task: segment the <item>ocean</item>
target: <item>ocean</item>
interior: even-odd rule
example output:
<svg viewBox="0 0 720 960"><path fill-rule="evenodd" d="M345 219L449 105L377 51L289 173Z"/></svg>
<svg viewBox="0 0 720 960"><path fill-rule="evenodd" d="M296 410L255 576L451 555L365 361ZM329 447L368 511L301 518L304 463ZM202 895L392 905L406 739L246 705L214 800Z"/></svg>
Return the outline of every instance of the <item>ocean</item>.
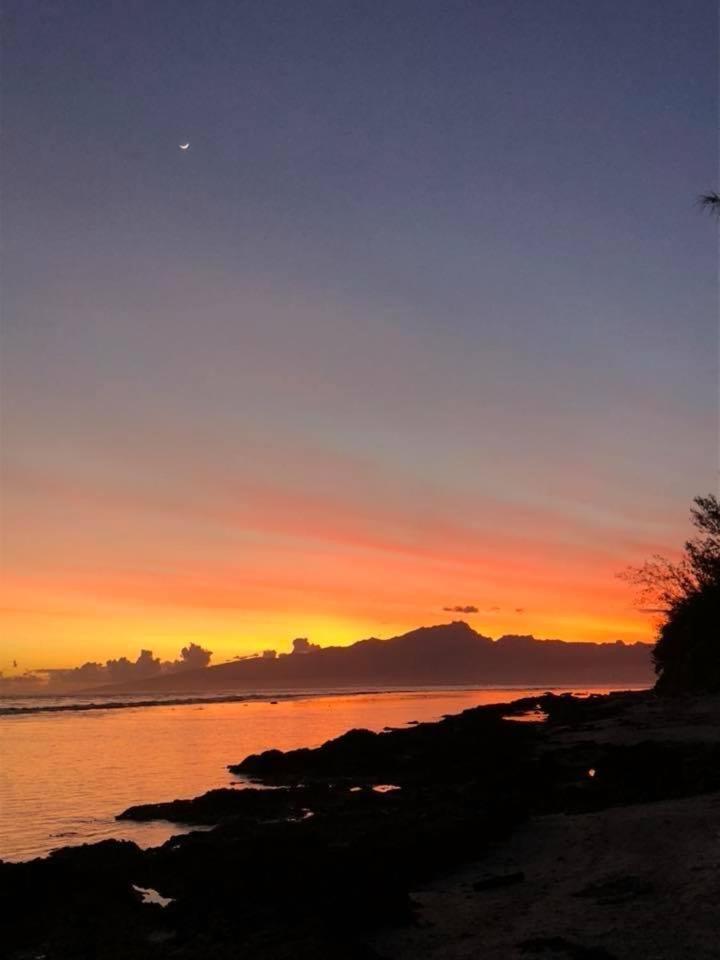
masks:
<svg viewBox="0 0 720 960"><path fill-rule="evenodd" d="M115 816L130 805L192 797L219 786L241 788L248 783L230 774L226 767L250 754L273 748L285 750L317 745L352 728L381 729L436 719L478 705L506 701L543 692L549 688L440 688L417 690L311 692L259 697L238 694L179 702L170 698L148 702L146 698L46 698L0 699L0 859L18 861L46 855L55 848L111 838L131 839L144 848L160 844L183 829L166 822L138 823L115 821ZM560 687L554 692L605 692L610 688Z"/></svg>

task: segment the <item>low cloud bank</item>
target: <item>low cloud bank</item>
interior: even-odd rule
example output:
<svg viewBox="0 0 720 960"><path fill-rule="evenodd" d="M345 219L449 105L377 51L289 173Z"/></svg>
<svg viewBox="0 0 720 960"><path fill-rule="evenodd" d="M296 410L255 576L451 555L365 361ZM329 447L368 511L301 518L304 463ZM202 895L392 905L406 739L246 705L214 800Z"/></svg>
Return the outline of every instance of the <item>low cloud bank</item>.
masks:
<svg viewBox="0 0 720 960"><path fill-rule="evenodd" d="M169 662L155 657L151 650L141 650L136 660L131 660L126 657L108 660L104 663L91 661L74 668L38 670L7 678L0 671L0 694L32 692L61 692L149 678L209 666L213 653L194 642L181 649L178 659Z"/></svg>

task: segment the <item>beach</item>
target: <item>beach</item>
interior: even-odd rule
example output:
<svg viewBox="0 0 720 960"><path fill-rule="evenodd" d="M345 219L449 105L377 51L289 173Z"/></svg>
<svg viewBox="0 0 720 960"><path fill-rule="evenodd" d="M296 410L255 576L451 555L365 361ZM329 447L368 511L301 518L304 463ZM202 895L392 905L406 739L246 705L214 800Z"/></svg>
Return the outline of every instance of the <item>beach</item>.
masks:
<svg viewBox="0 0 720 960"><path fill-rule="evenodd" d="M720 791L704 795L626 805L580 814L555 813L530 819L507 842L499 844L483 860L412 892L419 923L387 931L374 942L379 955L397 960L469 960L481 955L486 960L508 960L515 957L572 958L604 960L640 957L644 960L716 960L720 935L717 905L720 898ZM647 741L720 742L720 703L716 698L650 712L639 710L637 717L594 725L591 730L568 731L562 736L567 742L588 738L625 745ZM516 884L479 891L474 886L485 877L520 875L524 878Z"/></svg>
<svg viewBox="0 0 720 960"><path fill-rule="evenodd" d="M132 840L144 847L158 845L185 828L162 821L140 824L116 821L116 815L131 804L154 803L176 797L193 797L210 789L245 783L244 778L229 773L226 766L252 753L274 748L285 750L316 746L357 726L377 731L386 726L403 726L414 720L436 720L469 707L533 694L529 688L502 689L439 688L434 689L381 691L350 690L334 695L319 693L232 696L228 701L211 698L145 707L134 704L117 708L118 698L83 697L7 699L0 704L0 710L21 709L34 712L0 715L0 859L19 860L42 856L61 846L112 838ZM577 686L569 689L586 692L609 689Z"/></svg>
<svg viewBox="0 0 720 960"><path fill-rule="evenodd" d="M605 960L709 958L716 957L717 837L720 826L720 702L715 698L662 699L650 690L590 696L537 694L500 704L474 707L439 720L375 732L354 729L315 749L265 750L231 764L229 773L247 779L248 789L214 789L194 799L166 797L163 803L133 804L121 813L121 821L140 825L161 818L196 828L148 851L118 840L60 850L46 859L0 865L0 890L14 912L10 956L18 960L34 949L52 956L217 957L286 958L469 958L473 957Z"/></svg>

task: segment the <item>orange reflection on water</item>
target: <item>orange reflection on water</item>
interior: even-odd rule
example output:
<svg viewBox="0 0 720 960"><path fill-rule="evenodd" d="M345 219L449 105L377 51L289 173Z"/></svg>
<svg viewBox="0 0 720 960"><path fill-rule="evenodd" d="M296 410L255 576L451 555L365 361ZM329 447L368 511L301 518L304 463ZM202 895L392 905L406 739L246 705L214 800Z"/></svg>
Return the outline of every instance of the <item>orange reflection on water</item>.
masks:
<svg viewBox="0 0 720 960"><path fill-rule="evenodd" d="M537 690L442 690L326 696L286 700L196 704L10 717L0 717L0 859L22 859L45 854L55 847L113 837L129 838L145 846L160 844L179 829L163 822L140 824L114 821L114 816L130 805L195 796L213 788L229 785L234 779L225 768L248 755L272 748L287 749L317 745L354 727L374 729L436 719L478 705L537 695Z"/></svg>

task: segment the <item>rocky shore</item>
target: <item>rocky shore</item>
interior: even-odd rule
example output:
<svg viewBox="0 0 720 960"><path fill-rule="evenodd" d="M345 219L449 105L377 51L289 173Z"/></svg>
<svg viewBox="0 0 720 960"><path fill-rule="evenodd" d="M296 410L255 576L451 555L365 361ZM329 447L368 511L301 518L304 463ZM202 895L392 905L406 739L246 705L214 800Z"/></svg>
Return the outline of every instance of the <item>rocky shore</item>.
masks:
<svg viewBox="0 0 720 960"><path fill-rule="evenodd" d="M3 946L11 960L35 958L236 958L284 960L386 958L573 958L595 960L710 958L717 956L718 834L720 827L720 699L661 699L650 691L579 698L549 695L470 710L443 720L385 732L352 731L314 750L266 751L230 767L253 782L252 788L214 790L198 798L129 808L118 816L136 820L162 819L204 827L145 852L129 842L113 841L59 850L47 858L19 864L0 863Z"/></svg>

